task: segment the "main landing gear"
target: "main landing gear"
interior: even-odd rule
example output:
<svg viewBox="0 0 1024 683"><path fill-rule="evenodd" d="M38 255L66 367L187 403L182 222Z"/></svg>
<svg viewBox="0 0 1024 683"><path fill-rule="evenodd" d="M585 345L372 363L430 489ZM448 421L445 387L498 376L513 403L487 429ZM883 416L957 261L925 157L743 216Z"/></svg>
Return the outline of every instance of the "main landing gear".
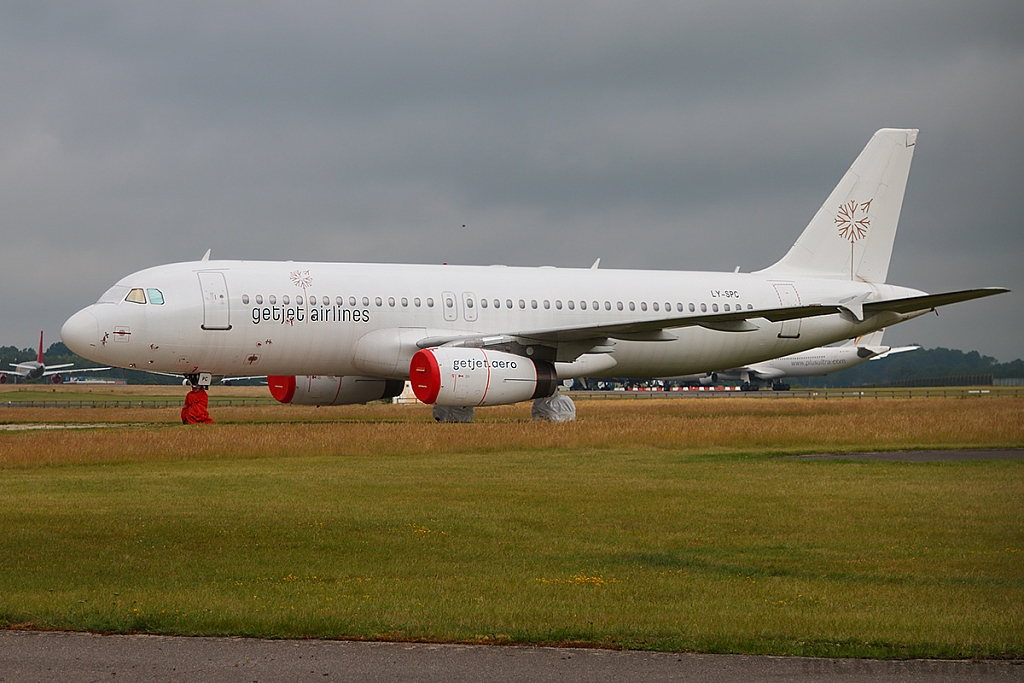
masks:
<svg viewBox="0 0 1024 683"><path fill-rule="evenodd" d="M549 397L534 400L531 409L531 416L534 421L567 422L576 420L576 411L574 403L567 395L557 393ZM474 414L474 408L470 406L444 406L434 405L432 410L435 421L450 423L467 423L472 422Z"/></svg>

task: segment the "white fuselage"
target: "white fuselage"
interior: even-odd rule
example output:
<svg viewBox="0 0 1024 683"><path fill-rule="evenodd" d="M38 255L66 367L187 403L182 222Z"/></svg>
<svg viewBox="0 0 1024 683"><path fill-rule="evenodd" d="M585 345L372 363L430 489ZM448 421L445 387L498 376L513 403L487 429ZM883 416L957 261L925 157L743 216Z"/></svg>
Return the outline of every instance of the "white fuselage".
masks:
<svg viewBox="0 0 1024 683"><path fill-rule="evenodd" d="M833 304L868 294L871 299L890 299L923 294L908 288L840 279L771 277L765 274L506 267L228 261L199 261L154 267L125 277L100 301L71 317L61 335L74 352L97 362L128 368L185 374L201 372L230 375L360 375L407 379L409 360L420 339L450 335L526 334L532 331L702 315L724 310L761 310L818 303ZM674 328L669 341L635 341L612 338L613 345L599 353L586 353L595 343L560 346L559 357L557 367L559 376L630 377L671 376L733 368L779 357L861 335L918 315L886 312L858 321L836 314L775 323L752 317L756 331L722 331L693 326ZM124 300L132 289L157 290L161 303Z"/></svg>

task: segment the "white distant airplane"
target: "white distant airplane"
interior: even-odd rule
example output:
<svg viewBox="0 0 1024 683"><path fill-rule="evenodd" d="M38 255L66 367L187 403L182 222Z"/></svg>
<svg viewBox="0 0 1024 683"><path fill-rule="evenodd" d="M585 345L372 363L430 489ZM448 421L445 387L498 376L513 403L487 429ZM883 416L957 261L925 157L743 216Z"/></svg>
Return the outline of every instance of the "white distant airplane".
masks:
<svg viewBox="0 0 1024 683"><path fill-rule="evenodd" d="M70 374L70 368L74 367L73 363L46 366L43 361L43 330L40 334L38 355L36 361L28 361L20 363L8 363L17 370L13 371L0 370L0 384L6 384L10 377L25 379L39 379L43 377L49 377L52 384L59 384L63 382L62 374ZM110 370L109 366L100 368L80 368L73 372L84 372Z"/></svg>
<svg viewBox="0 0 1024 683"><path fill-rule="evenodd" d="M917 350L920 346L889 347L881 345L884 330L879 330L869 335L849 340L841 345L821 347L766 361L724 371L666 379L691 381L706 385L727 381L741 382L741 389L745 391L754 390L769 386L775 390L788 391L791 385L780 380L792 377L820 376L853 367L869 360L879 360L894 354Z"/></svg>
<svg viewBox="0 0 1024 683"><path fill-rule="evenodd" d="M919 316L939 306L1005 292L1003 288L968 289L933 295L885 282L918 130L882 129L875 134L787 254L772 267L753 273L726 273L473 266L224 261L203 260L148 268L123 278L92 305L71 316L61 331L65 344L80 355L109 365L182 374L194 383L209 383L211 375L267 374L271 392L281 402L326 405L358 403L398 394L409 378L419 399L442 407L489 406L552 397L560 379L580 377L665 377L737 368L859 336Z"/></svg>

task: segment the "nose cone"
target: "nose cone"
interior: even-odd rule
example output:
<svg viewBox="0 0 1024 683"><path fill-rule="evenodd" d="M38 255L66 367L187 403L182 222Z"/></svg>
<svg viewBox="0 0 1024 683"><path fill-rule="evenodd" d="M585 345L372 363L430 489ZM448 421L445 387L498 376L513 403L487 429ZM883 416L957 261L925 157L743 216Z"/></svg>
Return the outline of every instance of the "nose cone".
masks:
<svg viewBox="0 0 1024 683"><path fill-rule="evenodd" d="M91 311L87 308L79 311L66 321L61 330L61 338L65 345L76 354L94 361L97 347L99 342L98 321Z"/></svg>

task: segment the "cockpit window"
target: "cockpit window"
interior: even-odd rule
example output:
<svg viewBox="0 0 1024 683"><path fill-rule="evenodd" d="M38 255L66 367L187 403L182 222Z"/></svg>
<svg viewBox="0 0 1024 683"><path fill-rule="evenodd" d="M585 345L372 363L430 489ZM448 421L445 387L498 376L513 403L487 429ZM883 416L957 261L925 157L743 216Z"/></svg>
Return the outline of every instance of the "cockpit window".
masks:
<svg viewBox="0 0 1024 683"><path fill-rule="evenodd" d="M162 305L164 301L162 293L159 289L152 288L148 288L146 291L150 304Z"/></svg>
<svg viewBox="0 0 1024 683"><path fill-rule="evenodd" d="M135 288L130 290L128 294L125 298L125 300L130 302L144 304L146 303L146 298L143 289L139 288Z"/></svg>
<svg viewBox="0 0 1024 683"><path fill-rule="evenodd" d="M129 288L121 285L114 285L101 296L97 303L119 303L125 299L125 295L129 292Z"/></svg>

